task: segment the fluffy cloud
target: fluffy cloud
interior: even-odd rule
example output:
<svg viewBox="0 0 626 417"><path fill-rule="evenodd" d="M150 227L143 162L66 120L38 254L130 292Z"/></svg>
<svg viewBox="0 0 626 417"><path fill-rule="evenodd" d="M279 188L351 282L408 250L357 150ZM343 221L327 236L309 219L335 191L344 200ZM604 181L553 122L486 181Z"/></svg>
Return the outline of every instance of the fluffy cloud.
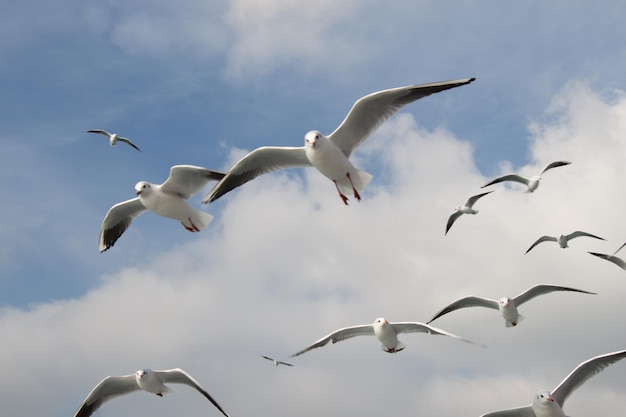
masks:
<svg viewBox="0 0 626 417"><path fill-rule="evenodd" d="M625 324L615 309L625 294L624 273L615 266L584 253L588 250L610 253L625 241L624 232L618 223L624 203L620 185L624 177L626 101L622 93L602 98L584 84L572 83L555 100L545 119L532 123L529 164L512 169L530 175L552 160L569 159L574 164L548 172L536 193L526 194L516 186L501 185L476 205L481 214L461 217L445 237L445 221L454 208L488 181L473 164L472 148L459 133L440 128L426 131L407 113L386 123L354 157L365 171L380 163L384 167L364 193L362 202L342 205L331 182L314 170L279 173L257 179L225 197L222 203L207 208L217 216L210 228L184 245L156 254L145 251L135 266L99 278L92 291L76 299L59 300L22 309L4 309L0 316L3 358L0 373L12 376L0 382L0 401L6 414L69 416L96 383L105 375L130 373L141 367L163 368L182 367L195 376L232 416L290 414L395 414L478 415L496 409L528 404L538 389L555 387L577 364L593 356L626 347L624 336L617 330ZM412 333L401 338L409 347L396 355L383 354L374 338L358 338L318 349L293 359L294 368L274 368L261 354L284 358L338 327L371 322L380 315L394 321L424 321L445 304L470 293L495 298L518 293L539 282L562 284L597 292L597 296L565 293L550 294L525 304L520 310L527 318L515 329L506 329L498 313L480 308L457 311L435 321L433 325L488 345L485 349L446 338ZM99 414L204 415L216 412L207 401L186 387L174 386L176 393L159 400L140 393L105 404ZM617 415L626 405L619 386L626 364L618 363L587 383L566 402L569 414ZM546 242L525 256L524 251L540 235L572 232L578 228L607 238L607 242L577 238L567 250ZM111 251L121 251L132 241L125 235ZM603 400L594 409L586 402L594 397Z"/></svg>

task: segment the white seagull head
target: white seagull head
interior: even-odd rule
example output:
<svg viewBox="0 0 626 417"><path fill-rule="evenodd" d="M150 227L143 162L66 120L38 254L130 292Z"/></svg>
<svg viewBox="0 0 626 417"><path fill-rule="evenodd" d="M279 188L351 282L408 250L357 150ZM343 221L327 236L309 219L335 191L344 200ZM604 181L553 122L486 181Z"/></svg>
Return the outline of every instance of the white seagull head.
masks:
<svg viewBox="0 0 626 417"><path fill-rule="evenodd" d="M313 130L314 131L309 131L305 136L305 147L308 146L315 148L315 147L317 143L323 136L319 131Z"/></svg>

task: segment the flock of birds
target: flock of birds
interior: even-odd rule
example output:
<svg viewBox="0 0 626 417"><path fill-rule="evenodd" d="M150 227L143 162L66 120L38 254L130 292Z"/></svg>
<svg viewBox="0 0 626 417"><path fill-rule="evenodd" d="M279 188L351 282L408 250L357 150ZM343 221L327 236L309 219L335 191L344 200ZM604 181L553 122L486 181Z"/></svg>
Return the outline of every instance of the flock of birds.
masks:
<svg viewBox="0 0 626 417"><path fill-rule="evenodd" d="M171 167L169 177L162 185L140 180L135 186L136 197L116 204L109 209L102 223L99 241L100 253L110 249L128 228L134 218L147 211L177 220L190 232L198 232L206 228L214 216L190 206L188 200L203 189L208 182L216 181L215 185L201 202L209 203L260 175L281 169L312 166L332 181L342 202L348 206L348 194L361 201L360 193L372 179L372 175L353 166L349 159L352 152L361 144L384 122L405 105L429 95L472 83L474 77L458 80L400 87L372 93L357 100L348 114L336 130L327 136L315 130L308 132L302 147L260 147L247 154L225 173L191 165L178 165ZM430 325L435 319L459 309L473 307L484 307L500 311L507 327L515 327L523 318L517 307L539 296L553 292L572 292L592 295L596 293L569 287L539 283L513 298L503 297L498 300L470 295L456 300L440 310L427 323L415 322L391 322L379 317L373 323L340 328L290 356L295 357L316 348L358 336L375 336L386 353L401 352L407 346L397 338L399 334L414 332L446 336L468 343L474 342ZM105 402L115 397L140 390L162 396L171 390L164 384L171 383L187 384L201 393L225 416L230 417L224 410L193 377L181 369L159 370L142 369L131 375L106 377L90 392L73 417L89 417ZM608 366L626 357L626 349L594 357L580 364L553 391L539 391L531 405L488 413L481 417L565 417L562 407L565 401L576 388ZM569 165L570 161L557 161L549 164L536 176L529 178L516 174L507 174L494 179L480 188L507 181L517 182L527 186L526 192L532 193L537 189L544 173L553 168ZM471 197L450 216L446 224L445 235L463 214L478 214L473 207L479 200L494 191L488 191ZM580 230L566 235L539 237L525 253L543 242L553 241L567 249L569 240L580 237L602 238ZM108 137L111 147L122 141L140 152L142 150L128 139L100 129L84 131ZM626 243L610 255L588 252L626 269L626 263L615 255ZM268 356L261 356L275 365L294 366Z"/></svg>

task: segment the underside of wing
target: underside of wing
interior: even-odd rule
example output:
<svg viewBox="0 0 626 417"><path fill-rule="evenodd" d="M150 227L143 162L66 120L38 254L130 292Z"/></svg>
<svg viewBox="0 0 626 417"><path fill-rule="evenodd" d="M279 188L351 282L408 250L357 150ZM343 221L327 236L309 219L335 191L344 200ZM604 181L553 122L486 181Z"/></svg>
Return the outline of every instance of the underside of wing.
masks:
<svg viewBox="0 0 626 417"><path fill-rule="evenodd" d="M228 415L216 401L211 396L193 377L183 370L179 368L168 370L153 371L159 377L163 383L175 383L184 384L192 387L202 394L206 398L223 414L228 417Z"/></svg>
<svg viewBox="0 0 626 417"><path fill-rule="evenodd" d="M187 199L197 193L211 180L218 181L224 178L225 173L218 171L211 170L201 167L189 165L176 165L171 168L169 177L161 186L161 191L170 194L174 194Z"/></svg>
<svg viewBox="0 0 626 417"><path fill-rule="evenodd" d="M466 296L455 301L438 312L427 322L429 323L442 316L453 311L463 308L474 307L484 307L493 309L498 310L498 303L497 301L481 297L473 296Z"/></svg>
<svg viewBox="0 0 626 417"><path fill-rule="evenodd" d="M304 349L290 356L292 357L297 356L306 352L312 349L324 346L330 342L335 343L352 337L366 335L375 335L373 325L359 325L340 329L320 339Z"/></svg>
<svg viewBox="0 0 626 417"><path fill-rule="evenodd" d="M132 220L147 210L138 198L134 198L129 200L119 203L111 207L105 216L101 228L99 240L99 251L103 252L112 247L115 243L127 229L130 225Z"/></svg>
<svg viewBox="0 0 626 417"><path fill-rule="evenodd" d="M517 296L513 299L516 306L519 306L528 301L540 295L546 294L551 292L560 291L566 291L583 293L590 294L596 294L591 292L574 288L568 287L545 284L539 284L530 288Z"/></svg>
<svg viewBox="0 0 626 417"><path fill-rule="evenodd" d="M130 375L122 376L110 376L103 379L88 395L74 415L74 417L87 417L91 415L105 402L117 396L123 395L139 389L138 385L136 383L134 374Z"/></svg>

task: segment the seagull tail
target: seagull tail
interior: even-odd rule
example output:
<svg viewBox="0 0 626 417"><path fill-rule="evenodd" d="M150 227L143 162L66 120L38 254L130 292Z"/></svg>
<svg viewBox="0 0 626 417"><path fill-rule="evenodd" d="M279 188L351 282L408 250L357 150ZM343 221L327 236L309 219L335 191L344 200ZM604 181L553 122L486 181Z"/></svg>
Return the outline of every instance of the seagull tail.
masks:
<svg viewBox="0 0 626 417"><path fill-rule="evenodd" d="M352 186L353 184L358 192L362 191L369 183L373 179L373 175L361 170L355 169L350 171L350 182L346 181L337 182L338 186L343 193L349 195L353 194Z"/></svg>
<svg viewBox="0 0 626 417"><path fill-rule="evenodd" d="M198 210L194 213L194 218L192 219L195 225L201 230L207 227L214 217L211 214Z"/></svg>

